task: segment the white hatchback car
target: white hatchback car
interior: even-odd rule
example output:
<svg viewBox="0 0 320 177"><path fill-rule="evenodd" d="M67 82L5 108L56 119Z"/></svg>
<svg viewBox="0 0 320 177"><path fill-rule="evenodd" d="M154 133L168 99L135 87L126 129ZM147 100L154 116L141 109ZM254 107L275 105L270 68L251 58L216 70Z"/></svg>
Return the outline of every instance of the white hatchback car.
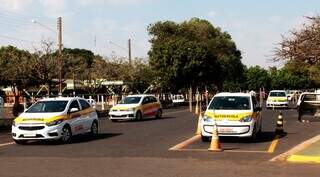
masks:
<svg viewBox="0 0 320 177"><path fill-rule="evenodd" d="M14 141L18 144L23 144L30 140L59 140L63 143L67 143L70 142L72 135L88 133L91 133L93 136L98 134L98 117L96 112L85 99L74 97L71 98L67 97L61 97L59 98L49 98L43 99L37 102L30 107L24 112L17 117L13 122L12 129L12 137Z"/></svg>
<svg viewBox="0 0 320 177"><path fill-rule="evenodd" d="M249 137L253 140L255 139L257 134L261 131L262 127L261 107L260 107L254 95L247 93L219 93L213 97L208 106L204 116L202 120L202 134L201 132L202 141L209 141L212 136L213 127L216 122L219 136L228 136L245 137Z"/></svg>

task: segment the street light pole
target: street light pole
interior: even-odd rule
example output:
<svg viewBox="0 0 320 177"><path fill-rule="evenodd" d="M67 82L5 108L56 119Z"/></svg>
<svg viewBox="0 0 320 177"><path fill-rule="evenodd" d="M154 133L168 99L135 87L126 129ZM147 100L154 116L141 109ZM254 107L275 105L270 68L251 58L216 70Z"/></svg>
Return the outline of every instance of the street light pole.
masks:
<svg viewBox="0 0 320 177"><path fill-rule="evenodd" d="M128 42L128 55L129 63L131 66L131 40L129 37Z"/></svg>
<svg viewBox="0 0 320 177"><path fill-rule="evenodd" d="M58 39L58 44L57 42L58 48L58 56L57 58L58 62L59 74L59 96L62 96L62 64L61 60L62 46L62 18L60 17L58 17L57 20Z"/></svg>

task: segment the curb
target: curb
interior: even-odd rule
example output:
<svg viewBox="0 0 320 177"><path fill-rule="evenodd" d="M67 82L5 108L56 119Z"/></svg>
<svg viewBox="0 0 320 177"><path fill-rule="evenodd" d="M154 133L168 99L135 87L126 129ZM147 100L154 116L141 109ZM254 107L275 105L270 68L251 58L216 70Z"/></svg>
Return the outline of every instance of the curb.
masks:
<svg viewBox="0 0 320 177"><path fill-rule="evenodd" d="M320 135L318 135L314 137L299 144L288 151L277 156L271 159L270 161L278 161L276 160L284 161L288 160L288 162L291 157L294 158L289 161L291 162L295 162L292 160L296 159L300 162L304 162L306 161L302 161L301 155L293 155L296 153L304 149L305 149L310 146L316 142L320 140ZM310 157L309 155L308 157Z"/></svg>
<svg viewBox="0 0 320 177"><path fill-rule="evenodd" d="M297 155L291 155L287 160L288 162L299 163L320 163L320 156L313 156Z"/></svg>

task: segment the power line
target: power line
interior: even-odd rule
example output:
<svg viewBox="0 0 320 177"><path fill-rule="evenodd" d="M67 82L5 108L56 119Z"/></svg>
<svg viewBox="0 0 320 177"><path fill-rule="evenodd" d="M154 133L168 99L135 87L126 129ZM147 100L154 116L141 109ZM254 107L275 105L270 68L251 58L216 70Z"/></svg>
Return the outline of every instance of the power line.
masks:
<svg viewBox="0 0 320 177"><path fill-rule="evenodd" d="M38 43L38 42L26 40L24 39L14 37L2 35L0 35L0 38L4 38L13 40L22 42L31 43L31 44L34 43Z"/></svg>

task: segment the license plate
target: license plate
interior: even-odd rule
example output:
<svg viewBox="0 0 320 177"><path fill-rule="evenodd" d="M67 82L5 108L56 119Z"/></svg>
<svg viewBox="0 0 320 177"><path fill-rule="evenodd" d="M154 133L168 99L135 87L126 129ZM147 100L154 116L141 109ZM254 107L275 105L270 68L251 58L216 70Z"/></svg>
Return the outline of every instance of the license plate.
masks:
<svg viewBox="0 0 320 177"><path fill-rule="evenodd" d="M219 133L234 133L233 129L231 128L218 128Z"/></svg>
<svg viewBox="0 0 320 177"><path fill-rule="evenodd" d="M24 137L36 137L36 133L34 132L27 132L29 133L24 133Z"/></svg>

